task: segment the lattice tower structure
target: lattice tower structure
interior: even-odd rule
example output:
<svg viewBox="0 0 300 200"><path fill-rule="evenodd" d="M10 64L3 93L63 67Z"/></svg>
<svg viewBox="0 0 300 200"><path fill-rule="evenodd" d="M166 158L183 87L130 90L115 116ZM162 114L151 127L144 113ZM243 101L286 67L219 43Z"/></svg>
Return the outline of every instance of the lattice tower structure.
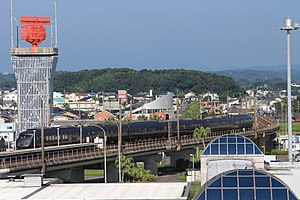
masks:
<svg viewBox="0 0 300 200"><path fill-rule="evenodd" d="M31 128L40 127L41 119L40 120L41 112L41 102L43 102L44 122L45 127L49 127L51 118L51 107L53 100L53 77L56 67L58 59L58 48L52 47L39 47L38 49L28 48L11 48L11 59L17 83L17 88L18 94L17 98L18 108L18 118L16 130L17 135L21 132Z"/></svg>

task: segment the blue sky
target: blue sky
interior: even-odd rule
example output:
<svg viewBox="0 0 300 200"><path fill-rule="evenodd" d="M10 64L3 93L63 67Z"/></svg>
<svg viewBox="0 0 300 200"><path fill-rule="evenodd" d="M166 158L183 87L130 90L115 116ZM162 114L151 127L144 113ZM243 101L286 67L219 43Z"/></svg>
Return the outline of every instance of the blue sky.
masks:
<svg viewBox="0 0 300 200"><path fill-rule="evenodd" d="M223 1L219 0L87 0L83 1L75 0L58 0L59 31L59 44L60 52L57 70L69 71L109 67L129 67L137 69L181 68L207 70L235 68L257 66L270 66L282 64L286 62L285 52L286 48L285 33L278 30L278 27L282 25L284 17L289 16L300 23L300 0L287 0L283 1L275 0L254 0L250 1L232 0ZM9 53L10 43L9 0L0 0L0 72L12 72ZM14 11L17 18L22 15L45 16L53 16L53 0L14 0L15 7ZM300 63L300 30L292 33L292 63ZM46 41L43 45L50 44Z"/></svg>

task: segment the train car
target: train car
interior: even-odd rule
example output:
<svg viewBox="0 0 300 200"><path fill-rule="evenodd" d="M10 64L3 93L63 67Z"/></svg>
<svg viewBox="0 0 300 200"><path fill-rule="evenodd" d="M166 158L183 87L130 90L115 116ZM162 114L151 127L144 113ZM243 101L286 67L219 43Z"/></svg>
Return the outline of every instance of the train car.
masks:
<svg viewBox="0 0 300 200"><path fill-rule="evenodd" d="M45 146L50 146L80 143L80 142L85 143L93 142L95 138L104 138L104 131L93 125L88 126L49 128L44 130L44 136ZM168 137L168 132L169 130L172 137L177 135L177 121L164 121L160 122L156 121L146 121L144 122L138 122L122 123L122 140L124 143L129 142L133 142L150 138L157 138ZM183 135L193 134L196 127L210 127L212 131L237 130L244 130L253 126L253 121L251 117L247 115L240 115L238 116L223 118L216 118L197 120L180 120L179 124L180 130L180 134ZM17 140L17 148L20 149L31 148L35 146L40 148L41 144L41 129L29 129L29 130L22 132ZM105 131L107 138L107 144L117 144L118 138L118 126L116 125L104 124L100 125Z"/></svg>

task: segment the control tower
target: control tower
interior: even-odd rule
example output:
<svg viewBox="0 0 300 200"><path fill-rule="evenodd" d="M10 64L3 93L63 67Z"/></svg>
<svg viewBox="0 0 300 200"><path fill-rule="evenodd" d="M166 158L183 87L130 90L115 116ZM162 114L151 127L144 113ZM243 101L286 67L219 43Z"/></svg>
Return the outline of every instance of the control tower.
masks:
<svg viewBox="0 0 300 200"><path fill-rule="evenodd" d="M39 47L40 44L46 39L47 31L45 26L51 25L50 18L46 17L20 17L21 33L21 39L28 42L33 46L29 47L20 47L18 43L15 48L12 44L11 53L11 60L17 83L17 93L18 117L16 129L17 135L21 132L31 128L40 127L41 121L41 112L44 112L44 127L50 127L51 111L53 87L53 77L56 67L58 59L58 49L56 45L52 45L49 47ZM40 110L43 106L43 111Z"/></svg>

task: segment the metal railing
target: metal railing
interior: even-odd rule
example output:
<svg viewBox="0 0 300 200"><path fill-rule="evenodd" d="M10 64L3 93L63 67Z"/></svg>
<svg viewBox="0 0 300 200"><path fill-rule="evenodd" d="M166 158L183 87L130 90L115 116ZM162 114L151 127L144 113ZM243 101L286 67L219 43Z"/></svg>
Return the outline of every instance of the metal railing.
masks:
<svg viewBox="0 0 300 200"><path fill-rule="evenodd" d="M47 167L86 161L95 160L104 159L104 150L100 148L96 145L91 145L93 146L76 147L70 149L56 150L55 149L45 153L45 162ZM122 152L126 155L130 155L134 154L141 153L170 149L175 149L178 145L177 137L171 137L169 141L167 138L159 138L149 139L133 143L127 143L122 145ZM42 156L40 151L36 153L29 154L23 155L15 155L13 156L0 158L0 169L10 169L10 171L20 171L29 169L38 168L42 166ZM250 129L239 132L237 131L224 131L212 132L208 137L202 138L196 138L192 135L184 135L180 137L180 146L182 147L195 146L203 143L203 140L206 144L211 141L215 138L222 135L229 133L233 133L240 134L246 136L254 136L255 134L254 130ZM278 130L278 125L273 123L265 123L265 126L260 127L257 130L257 134L264 137L266 133L270 133ZM107 145L106 153L108 158L111 157L118 157L118 145Z"/></svg>

